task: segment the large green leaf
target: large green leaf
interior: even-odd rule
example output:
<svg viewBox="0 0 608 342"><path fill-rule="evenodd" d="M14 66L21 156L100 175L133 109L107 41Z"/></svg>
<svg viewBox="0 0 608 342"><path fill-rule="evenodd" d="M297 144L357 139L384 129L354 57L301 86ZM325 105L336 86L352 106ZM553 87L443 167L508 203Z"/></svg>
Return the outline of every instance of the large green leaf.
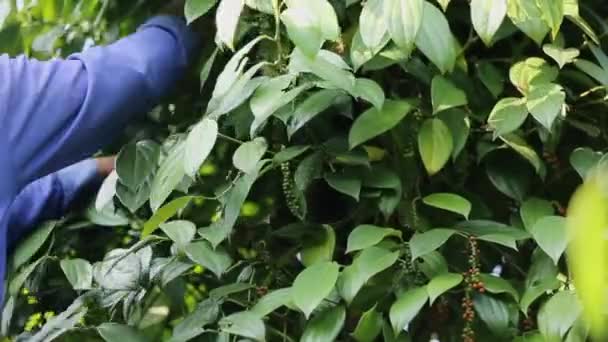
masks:
<svg viewBox="0 0 608 342"><path fill-rule="evenodd" d="M184 161L184 170L189 177L193 178L197 175L200 168L208 157L215 145L218 135L218 126L217 121L205 118L196 125L189 134L185 142Z"/></svg>
<svg viewBox="0 0 608 342"><path fill-rule="evenodd" d="M276 290L269 293L260 299L250 311L261 317L267 316L275 310L292 302L291 288L286 288L282 289Z"/></svg>
<svg viewBox="0 0 608 342"><path fill-rule="evenodd" d="M442 73L447 73L453 71L456 61L458 52L455 39L451 31L447 20L443 13L436 7L429 2L425 1L421 28L416 38L416 45L424 54L428 58L437 66ZM399 1L404 3L410 1Z"/></svg>
<svg viewBox="0 0 608 342"><path fill-rule="evenodd" d="M97 330L101 337L107 342L143 342L147 340L144 334L133 327L116 323L104 323L97 327Z"/></svg>
<svg viewBox="0 0 608 342"><path fill-rule="evenodd" d="M536 221L531 230L530 231L540 248L552 258L555 264L557 264L561 256L565 250L568 244L568 234L566 226L566 220L564 217L554 216L547 216Z"/></svg>
<svg viewBox="0 0 608 342"><path fill-rule="evenodd" d="M548 201L536 198L530 198L523 203L520 209L520 215L524 225L525 229L531 232L535 224L541 219L548 216L552 216L554 213L554 209L552 204Z"/></svg>
<svg viewBox="0 0 608 342"><path fill-rule="evenodd" d="M510 320L509 309L505 302L484 294L474 296L474 306L481 320L485 323L492 333L499 337L505 337L509 336L509 324Z"/></svg>
<svg viewBox="0 0 608 342"><path fill-rule="evenodd" d="M461 196L455 194L447 193L436 193L423 198L423 202L427 205L442 209L456 213L461 215L468 219L472 206L470 202L466 199Z"/></svg>
<svg viewBox="0 0 608 342"><path fill-rule="evenodd" d="M557 78L559 71L558 69L550 65L543 59L535 57L531 57L512 66L509 73L509 77L512 84L516 86L521 93L526 95L530 93L532 87L550 84L552 82Z"/></svg>
<svg viewBox="0 0 608 342"><path fill-rule="evenodd" d="M399 252L391 252L385 249L377 247L369 247L362 251L355 259L351 265L345 268L339 278L337 287L340 294L349 304L355 297L359 291L365 284L370 279L375 275L393 265L399 256Z"/></svg>
<svg viewBox="0 0 608 342"><path fill-rule="evenodd" d="M338 278L339 268L338 263L328 262L322 262L309 267L299 274L294 281L293 285L292 294L293 302L305 315L308 318L313 311L330 293L333 289Z"/></svg>
<svg viewBox="0 0 608 342"><path fill-rule="evenodd" d="M396 125L410 112L415 108L414 104L410 101L398 100L387 100L381 110L374 108L368 110L359 116L351 128L349 135L349 146L353 148L391 129Z"/></svg>
<svg viewBox="0 0 608 342"><path fill-rule="evenodd" d="M324 224L322 230L312 236L305 239L303 243L303 247L300 253L301 263L308 267L320 262L328 262L333 260L333 258L336 246L336 235L334 229L330 226Z"/></svg>
<svg viewBox="0 0 608 342"><path fill-rule="evenodd" d="M427 254L434 251L440 247L452 236L457 232L451 229L443 229L439 228L430 230L424 233L418 233L414 235L410 241L410 245L412 260L414 260Z"/></svg>
<svg viewBox="0 0 608 342"><path fill-rule="evenodd" d="M384 14L384 0L371 0L366 2L361 12L359 23L360 21L359 30L363 44L368 47L376 47L381 44L386 34L388 29Z"/></svg>
<svg viewBox="0 0 608 342"><path fill-rule="evenodd" d="M187 0L185 4L185 16L189 25L192 22L205 14L217 3L217 0Z"/></svg>
<svg viewBox="0 0 608 342"><path fill-rule="evenodd" d="M463 276L461 274L449 273L445 273L433 278L426 286L426 288L429 298L431 306L437 298L444 293L460 284L463 280Z"/></svg>
<svg viewBox="0 0 608 342"><path fill-rule="evenodd" d="M497 294L506 293L512 296L515 301L519 301L519 294L516 289L512 286L510 282L500 277L488 274L480 274L479 277L480 281L484 284L486 291L490 293Z"/></svg>
<svg viewBox="0 0 608 342"><path fill-rule="evenodd" d="M360 30L357 30L352 40L350 50L350 58L353 65L354 70L356 71L362 66L373 59L382 49L390 40L390 37L386 32L382 40L377 46L369 47L364 43L362 39Z"/></svg>
<svg viewBox="0 0 608 342"><path fill-rule="evenodd" d="M188 221L180 220L178 221L173 221L161 224L160 227L165 234L180 247L182 248L191 242L194 237L196 233L196 227L193 222Z"/></svg>
<svg viewBox="0 0 608 342"><path fill-rule="evenodd" d="M467 112L459 108L452 109L440 112L438 116L446 125L450 130L453 140L452 160L456 160L463 151L470 137L471 127Z"/></svg>
<svg viewBox="0 0 608 342"><path fill-rule="evenodd" d="M217 29L216 40L220 43L226 46L232 50L234 50L234 42L241 13L244 7L244 0L221 0L216 12L216 23Z"/></svg>
<svg viewBox="0 0 608 342"><path fill-rule="evenodd" d="M121 151L117 157L116 164L116 170L121 184L132 190L138 189L155 171L160 154L160 147L157 143L147 140L126 145Z"/></svg>
<svg viewBox="0 0 608 342"><path fill-rule="evenodd" d="M540 297L548 292L556 289L560 287L561 283L555 278L550 278L535 284L531 286L526 287L520 301L520 307L522 312L527 315L530 305Z"/></svg>
<svg viewBox="0 0 608 342"><path fill-rule="evenodd" d="M213 249L209 243L205 241L189 243L184 249L187 256L193 261L207 268L215 274L219 278L223 275L226 270L232 265L233 261L229 254L221 248Z"/></svg>
<svg viewBox="0 0 608 342"><path fill-rule="evenodd" d="M372 104L375 108L381 111L385 101L385 95L383 89L374 81L370 79L362 78L358 78L355 82L354 93L356 97L361 98Z"/></svg>
<svg viewBox="0 0 608 342"><path fill-rule="evenodd" d="M319 14L314 12L314 9L306 3L302 3L302 5L296 5L285 10L281 15L281 20L285 25L289 34L290 38L303 53L312 58L316 57L324 40L321 28L321 24L318 16Z"/></svg>
<svg viewBox="0 0 608 342"><path fill-rule="evenodd" d="M402 232L391 228L384 228L368 225L362 225L357 227L349 234L346 253L349 253L367 248L376 245L384 239L392 236L401 238Z"/></svg>
<svg viewBox="0 0 608 342"><path fill-rule="evenodd" d="M541 44L544 38L551 29L543 19L541 11L537 5L535 0L508 0L508 16L519 29L531 38L539 45Z"/></svg>
<svg viewBox="0 0 608 342"><path fill-rule="evenodd" d="M556 61L560 68L563 68L566 64L573 63L580 54L580 50L573 48L562 48L556 45L552 44L544 44L543 47L543 52Z"/></svg>
<svg viewBox="0 0 608 342"><path fill-rule="evenodd" d="M574 150L570 156L570 163L577 172L581 177L581 178L586 179L590 173L598 164L602 158L603 154L600 152L596 152L589 148L578 148Z"/></svg>
<svg viewBox="0 0 608 342"><path fill-rule="evenodd" d="M156 212L163 204L183 179L186 174L183 166L186 146L183 142L179 142L169 153L167 157L163 161L160 168L155 176L152 186L150 197L150 206L153 212Z"/></svg>
<svg viewBox="0 0 608 342"><path fill-rule="evenodd" d="M423 124L418 136L418 147L425 167L430 176L434 175L440 171L446 164L449 160L453 150L453 140L449 128L439 119L428 119Z"/></svg>
<svg viewBox="0 0 608 342"><path fill-rule="evenodd" d="M350 67L344 62L340 56L329 51L325 50L321 50L315 58L307 57L299 48L295 48L291 55L289 68L291 72L302 72L311 73L328 82L330 85L346 91L353 94L356 81L354 75L349 71Z"/></svg>
<svg viewBox="0 0 608 342"><path fill-rule="evenodd" d="M359 198L362 186L362 181L359 175L358 175L353 172L346 172L326 174L324 177L328 184L335 190L339 192L347 195L359 201Z"/></svg>
<svg viewBox="0 0 608 342"><path fill-rule="evenodd" d="M47 240L53 231L58 226L58 221L48 221L43 223L38 227L22 241L18 244L11 257L11 269L16 270L30 260L37 253Z"/></svg>
<svg viewBox="0 0 608 342"><path fill-rule="evenodd" d="M471 0L471 20L476 31L486 46L491 46L493 38L500 27L507 13L507 0Z"/></svg>
<svg viewBox="0 0 608 342"><path fill-rule="evenodd" d="M454 107L462 106L468 103L466 95L462 90L458 88L449 80L442 76L438 75L433 78L431 89L431 93L433 108L433 112L436 113Z"/></svg>
<svg viewBox="0 0 608 342"><path fill-rule="evenodd" d="M207 299L198 304L195 310L189 314L185 316L183 320L177 324L173 330L173 334L169 342L178 342L187 341L196 337L205 332L205 326L215 322L220 313L218 303L212 299Z"/></svg>
<svg viewBox="0 0 608 342"><path fill-rule="evenodd" d="M391 37L394 42L404 51L406 55L409 55L413 49L420 29L423 24L424 17L423 12L425 8L423 0L409 0L405 1L397 0L384 0L384 19Z"/></svg>
<svg viewBox="0 0 608 342"><path fill-rule="evenodd" d="M174 200L160 208L144 225L142 232L142 239L149 235L153 233L160 225L168 220L175 215L181 210L185 208L195 197L189 196L184 196L186 197L181 197Z"/></svg>
<svg viewBox="0 0 608 342"><path fill-rule="evenodd" d="M546 341L561 341L567 332L579 317L582 311L581 306L575 294L569 291L561 291L556 294L543 305L540 310L538 316L538 321L539 329Z"/></svg>
<svg viewBox="0 0 608 342"><path fill-rule="evenodd" d="M310 320L305 329L300 342L317 342L334 341L338 336L344 325L346 317L346 311L344 307L340 305L326 310L317 315Z"/></svg>
<svg viewBox="0 0 608 342"><path fill-rule="evenodd" d="M357 342L371 342L375 341L377 336L381 333L382 330L383 320L381 312L378 312L377 307L375 306L363 313L354 331L351 335Z"/></svg>
<svg viewBox="0 0 608 342"><path fill-rule="evenodd" d="M397 301L391 305L389 315L393 331L396 335L403 330L407 328L410 322L417 316L419 312L428 301L428 296L426 287L418 287L404 292L398 296Z"/></svg>
<svg viewBox="0 0 608 342"><path fill-rule="evenodd" d="M311 95L298 105L289 120L287 130L290 137L294 135L295 133L310 121L330 107L343 92L331 89L322 89Z"/></svg>
<svg viewBox="0 0 608 342"><path fill-rule="evenodd" d="M488 119L488 125L494 129L494 137L495 137L510 133L518 129L525 121L528 115L528 111L525 99L519 98L503 98L495 105Z"/></svg>
<svg viewBox="0 0 608 342"><path fill-rule="evenodd" d="M564 18L564 1L540 0L536 0L537 5L540 10L542 18L545 22L551 29L554 40L557 36Z"/></svg>
<svg viewBox="0 0 608 342"><path fill-rule="evenodd" d="M531 91L527 98L527 105L528 109L534 118L550 131L555 120L560 114L565 103L565 94L563 89L560 85L554 84L546 84L532 87Z"/></svg>
<svg viewBox="0 0 608 342"><path fill-rule="evenodd" d="M239 312L223 318L219 324L222 331L251 339L255 341L266 341L266 329L264 323L260 317L250 312Z"/></svg>
<svg viewBox="0 0 608 342"><path fill-rule="evenodd" d="M233 156L233 163L235 167L243 172L248 173L255 172L256 169L259 162L267 151L268 147L266 140L263 138L259 137L250 142L244 143L238 148Z"/></svg>

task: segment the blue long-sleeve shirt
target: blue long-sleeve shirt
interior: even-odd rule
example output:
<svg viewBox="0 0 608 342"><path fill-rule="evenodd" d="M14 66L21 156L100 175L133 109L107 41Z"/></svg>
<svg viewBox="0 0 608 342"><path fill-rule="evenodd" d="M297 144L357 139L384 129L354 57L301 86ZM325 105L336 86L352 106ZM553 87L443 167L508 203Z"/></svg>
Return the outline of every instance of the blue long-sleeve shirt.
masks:
<svg viewBox="0 0 608 342"><path fill-rule="evenodd" d="M44 62L28 59L24 57L11 58L5 55L0 56L0 176L0 281L0 304L3 299L8 244L15 239L8 237L9 210L16 196L30 183L87 157L112 140L135 114L148 112L182 75L194 55L198 41L196 36L180 18L161 16L148 21L134 34L105 47L95 47L71 56L67 59Z"/></svg>

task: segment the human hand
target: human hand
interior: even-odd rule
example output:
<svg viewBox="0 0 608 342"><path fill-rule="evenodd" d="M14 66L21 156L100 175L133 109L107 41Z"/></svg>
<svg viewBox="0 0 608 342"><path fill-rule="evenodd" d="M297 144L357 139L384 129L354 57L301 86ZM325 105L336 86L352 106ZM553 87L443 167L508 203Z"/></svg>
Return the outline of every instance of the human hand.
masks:
<svg viewBox="0 0 608 342"><path fill-rule="evenodd" d="M103 177L104 178L108 176L115 168L116 156L111 156L107 157L104 157L96 158L97 168L99 175Z"/></svg>

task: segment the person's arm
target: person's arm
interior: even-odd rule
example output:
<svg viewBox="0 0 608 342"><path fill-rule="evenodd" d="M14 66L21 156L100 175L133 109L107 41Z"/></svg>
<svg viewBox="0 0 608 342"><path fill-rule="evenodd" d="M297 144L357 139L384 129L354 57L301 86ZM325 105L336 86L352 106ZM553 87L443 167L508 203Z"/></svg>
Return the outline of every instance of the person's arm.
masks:
<svg viewBox="0 0 608 342"><path fill-rule="evenodd" d="M114 161L113 157L94 159L88 159L51 174L29 184L19 193L9 211L8 224L8 248L14 247L17 242L31 232L40 223L47 220L58 219L65 215L74 203L76 199L83 195L83 192L88 190L92 193L96 193L103 180L113 169Z"/></svg>
<svg viewBox="0 0 608 342"><path fill-rule="evenodd" d="M5 135L0 141L10 147L9 156L19 189L35 180L89 156L107 143L121 131L134 114L148 112L169 91L182 76L188 65L194 57L198 38L186 25L184 20L177 17L161 16L152 19L142 26L138 32L106 47L95 47L67 59L42 62L21 57L13 59L6 56L0 56L0 125Z"/></svg>

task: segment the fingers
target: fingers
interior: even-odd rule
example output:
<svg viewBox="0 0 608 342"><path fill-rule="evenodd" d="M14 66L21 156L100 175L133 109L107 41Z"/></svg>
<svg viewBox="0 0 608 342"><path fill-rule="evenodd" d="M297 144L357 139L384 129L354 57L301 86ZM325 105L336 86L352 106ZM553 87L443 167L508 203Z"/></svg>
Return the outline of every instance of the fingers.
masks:
<svg viewBox="0 0 608 342"><path fill-rule="evenodd" d="M114 156L111 156L107 157L101 157L96 159L97 164L97 168L100 175L104 177L108 176L114 169L115 167L116 157Z"/></svg>

